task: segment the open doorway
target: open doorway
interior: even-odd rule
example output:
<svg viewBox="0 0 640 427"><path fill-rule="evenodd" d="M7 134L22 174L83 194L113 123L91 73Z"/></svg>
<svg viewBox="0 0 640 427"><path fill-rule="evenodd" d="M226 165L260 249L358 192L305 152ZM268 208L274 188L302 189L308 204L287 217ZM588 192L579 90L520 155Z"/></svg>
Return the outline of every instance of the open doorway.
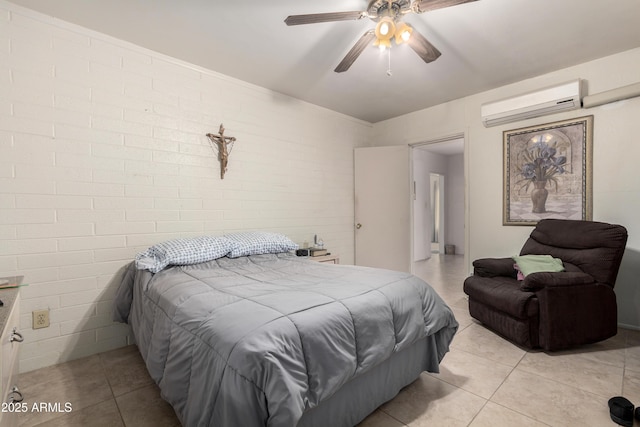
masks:
<svg viewBox="0 0 640 427"><path fill-rule="evenodd" d="M413 263L420 263L426 261L434 254L464 254L465 244L465 214L464 210L465 198L464 169L464 137L460 135L442 140L411 145L413 188L412 236L413 246Z"/></svg>

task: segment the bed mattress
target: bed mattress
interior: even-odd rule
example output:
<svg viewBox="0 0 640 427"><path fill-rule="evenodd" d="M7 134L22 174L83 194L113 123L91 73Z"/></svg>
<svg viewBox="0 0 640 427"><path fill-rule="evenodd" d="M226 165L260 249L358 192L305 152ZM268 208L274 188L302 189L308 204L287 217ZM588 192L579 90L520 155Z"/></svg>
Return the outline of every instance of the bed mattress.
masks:
<svg viewBox="0 0 640 427"><path fill-rule="evenodd" d="M447 351L458 325L451 311L433 289L421 279L406 273L362 267L324 264L302 259L289 254L267 254L235 258L223 258L199 264L169 268L155 274L129 265L116 297L115 320L130 323L138 346L152 377L160 387L163 398L171 403L184 426L295 426L304 414L329 399L344 386L416 343L424 343L426 358L423 364L426 371L437 372L439 363Z"/></svg>

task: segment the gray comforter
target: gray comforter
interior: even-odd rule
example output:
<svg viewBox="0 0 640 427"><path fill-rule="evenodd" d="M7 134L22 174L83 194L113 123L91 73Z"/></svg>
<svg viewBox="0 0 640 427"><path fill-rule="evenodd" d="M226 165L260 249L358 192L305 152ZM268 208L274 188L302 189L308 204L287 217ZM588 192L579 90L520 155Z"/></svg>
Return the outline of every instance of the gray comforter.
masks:
<svg viewBox="0 0 640 427"><path fill-rule="evenodd" d="M151 375L161 388L162 396L171 403L184 426L295 426L305 410L316 406L347 382L420 339L432 334L435 338L437 359L429 369L437 372L439 362L447 351L458 325L451 311L431 287L417 277L405 273L361 267L321 264L286 254L253 256L234 259L224 258L196 265L169 268L154 275L130 265L116 297L114 320L131 323L137 344Z"/></svg>

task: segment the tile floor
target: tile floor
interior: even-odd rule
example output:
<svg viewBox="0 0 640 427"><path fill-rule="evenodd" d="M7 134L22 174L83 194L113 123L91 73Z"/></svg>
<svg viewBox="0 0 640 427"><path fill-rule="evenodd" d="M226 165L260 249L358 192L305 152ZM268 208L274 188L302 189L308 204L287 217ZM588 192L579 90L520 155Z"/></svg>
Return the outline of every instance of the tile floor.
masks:
<svg viewBox="0 0 640 427"><path fill-rule="evenodd" d="M640 406L640 331L620 330L617 336L606 341L572 350L550 354L522 349L497 336L470 318L461 285L466 275L462 255L436 255L419 267L417 275L427 280L453 309L460 324L460 328L438 374L423 373L420 378L400 392L398 396L381 407L361 423L361 427L433 426L437 427L588 426L615 426L608 416L607 400L613 395L622 395ZM20 385L27 402L49 402L72 403L72 411L67 413L25 413L19 418L20 426L132 426L139 427L180 426L171 407L160 398L158 389L148 375L136 347L130 346L59 365L21 374Z"/></svg>

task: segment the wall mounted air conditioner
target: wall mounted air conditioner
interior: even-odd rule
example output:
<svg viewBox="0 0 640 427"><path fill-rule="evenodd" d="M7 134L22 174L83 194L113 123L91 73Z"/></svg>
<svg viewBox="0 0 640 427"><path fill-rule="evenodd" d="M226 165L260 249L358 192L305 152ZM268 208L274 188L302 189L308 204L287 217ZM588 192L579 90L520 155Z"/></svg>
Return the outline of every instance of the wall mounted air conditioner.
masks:
<svg viewBox="0 0 640 427"><path fill-rule="evenodd" d="M528 119L554 113L581 108L581 80L577 79L566 83L542 89L517 96L481 105L481 113L483 125L486 127L494 126L506 123Z"/></svg>

